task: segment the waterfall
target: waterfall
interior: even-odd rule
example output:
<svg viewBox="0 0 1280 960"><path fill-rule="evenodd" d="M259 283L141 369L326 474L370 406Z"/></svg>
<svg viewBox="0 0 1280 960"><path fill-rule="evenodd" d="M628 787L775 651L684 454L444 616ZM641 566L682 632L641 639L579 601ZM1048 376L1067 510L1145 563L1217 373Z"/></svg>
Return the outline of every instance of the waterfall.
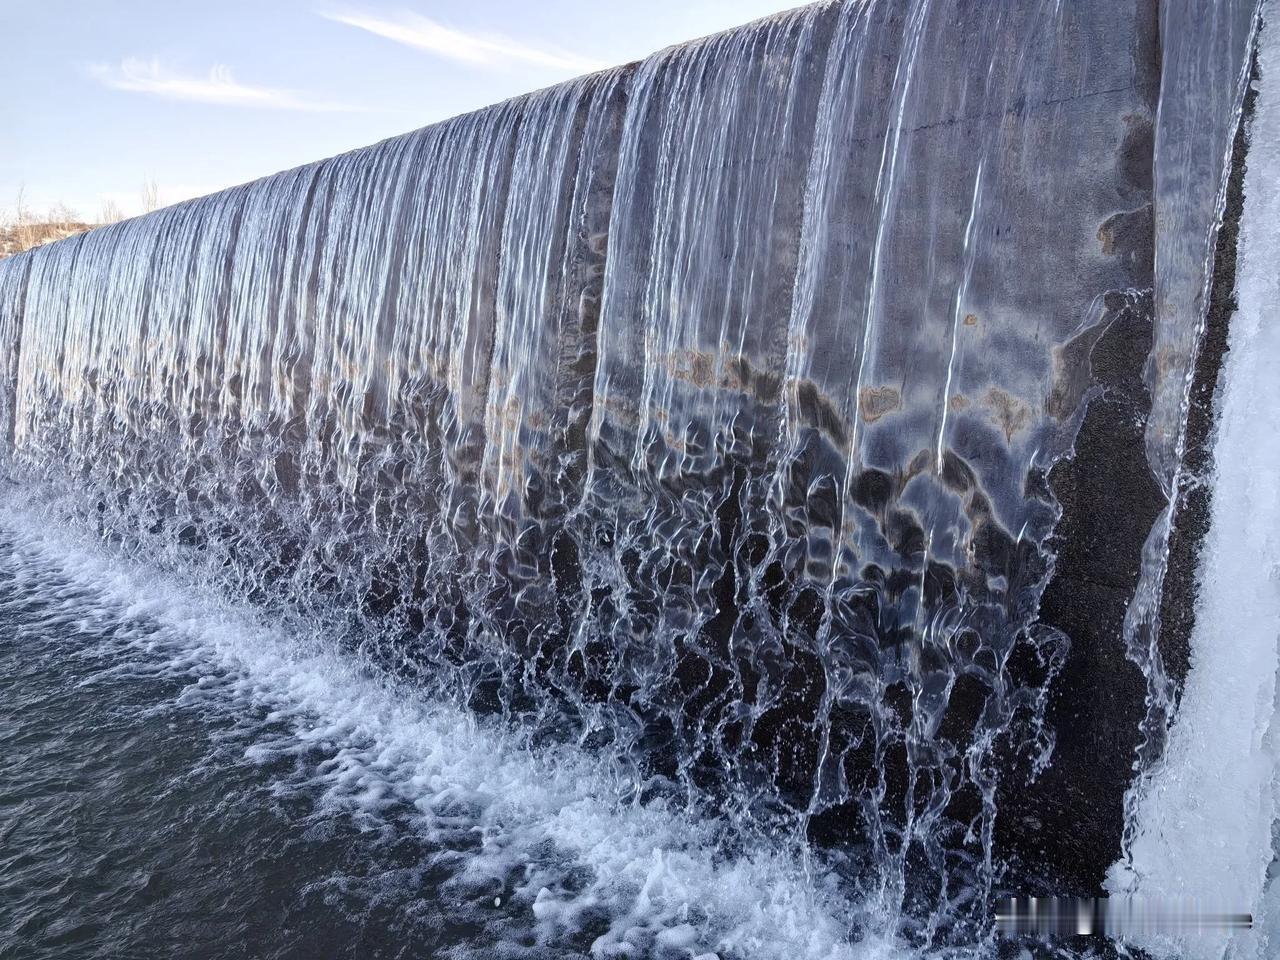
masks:
<svg viewBox="0 0 1280 960"><path fill-rule="evenodd" d="M811 5L367 147L0 261L3 457L13 482L122 551L239 598L456 708L498 718L536 745L552 743L608 754L629 772L639 801L724 819L740 837L825 859L874 906L875 923L917 945L968 944L986 935L989 897L1013 882L1091 892L1118 853L1133 770L1155 764L1182 677L1166 665L1159 612L1182 476L1189 397L1212 279L1212 257L1256 12L1253 2L842 0Z"/></svg>

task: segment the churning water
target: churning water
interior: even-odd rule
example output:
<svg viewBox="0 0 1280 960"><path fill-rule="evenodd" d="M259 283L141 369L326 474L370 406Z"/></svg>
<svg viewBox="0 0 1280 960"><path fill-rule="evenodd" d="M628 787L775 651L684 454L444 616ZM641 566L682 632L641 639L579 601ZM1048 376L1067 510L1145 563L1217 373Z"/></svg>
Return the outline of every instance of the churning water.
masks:
<svg viewBox="0 0 1280 960"><path fill-rule="evenodd" d="M1212 255L1258 15L1254 3L844 1L805 8L357 151L59 243L0 264L4 510L0 518L0 734L5 735L0 950L7 955L790 958L997 953L991 901L1012 888L1089 893L1112 862L1115 889L1173 891L1161 822L1188 751L1174 712L1185 683L1189 724L1226 696L1200 645L1179 671L1163 590L1185 489L1190 391L1214 282ZM1243 740L1238 752L1259 800L1244 859L1226 854L1213 871L1249 870L1256 905L1270 860L1269 773ZM1237 354L1263 351L1264 254L1241 255L1250 312ZM1255 487L1224 472L1207 562ZM1260 444L1224 429L1236 465ZM1266 243L1263 210L1242 228L1249 243ZM1265 628L1248 653L1269 665Z"/></svg>
<svg viewBox="0 0 1280 960"><path fill-rule="evenodd" d="M723 846L724 825L687 818L661 801L645 801L625 768L575 749L533 749L519 736L372 675L359 661L266 623L251 609L217 600L142 565L120 562L35 517L8 509L0 522L4 684L0 727L7 745L0 798L7 814L0 923L4 956L580 956L594 946L598 954L685 957L718 947L727 956L849 956L848 924L857 914L831 872L772 850Z"/></svg>

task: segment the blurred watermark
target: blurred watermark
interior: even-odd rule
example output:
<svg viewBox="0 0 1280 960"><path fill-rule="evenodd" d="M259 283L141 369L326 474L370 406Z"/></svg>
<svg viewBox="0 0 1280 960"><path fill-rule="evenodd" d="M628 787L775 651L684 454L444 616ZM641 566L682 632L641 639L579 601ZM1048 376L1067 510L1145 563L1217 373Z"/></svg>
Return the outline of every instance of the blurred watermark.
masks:
<svg viewBox="0 0 1280 960"><path fill-rule="evenodd" d="M1252 914L1225 911L1209 905L1187 901L1123 898L1014 897L998 901L996 905L996 932L1004 936L1039 936L1062 937L1096 935L1114 938L1136 938L1150 935L1250 929L1253 922Z"/></svg>

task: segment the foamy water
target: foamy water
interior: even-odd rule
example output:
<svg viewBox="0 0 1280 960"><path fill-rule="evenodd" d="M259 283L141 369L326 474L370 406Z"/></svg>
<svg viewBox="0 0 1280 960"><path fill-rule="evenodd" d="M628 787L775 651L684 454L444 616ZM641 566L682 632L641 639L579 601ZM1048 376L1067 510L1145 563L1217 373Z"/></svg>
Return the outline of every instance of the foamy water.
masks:
<svg viewBox="0 0 1280 960"><path fill-rule="evenodd" d="M67 581L57 600L83 622L149 625L127 631L114 670L147 670L190 677L178 700L185 706L265 716L246 749L247 758L263 764L320 750L327 759L307 770L307 787L320 791L323 804L373 824L391 809L412 805L415 829L438 841L461 833L479 841L463 855L453 883L494 890L497 902L510 897L538 942L562 942L605 915L609 923L590 945L594 956L824 958L904 956L907 951L865 930L859 943L849 941L854 924L874 926L876 919L847 899L834 874L807 857L783 851L734 856L724 823L682 815L662 801L643 802L623 769L569 745L530 751L515 735L450 707L426 702L410 688L374 678L357 660L282 632L245 607L194 592L173 578L112 556L42 518L9 507L0 516L17 564L30 582Z"/></svg>

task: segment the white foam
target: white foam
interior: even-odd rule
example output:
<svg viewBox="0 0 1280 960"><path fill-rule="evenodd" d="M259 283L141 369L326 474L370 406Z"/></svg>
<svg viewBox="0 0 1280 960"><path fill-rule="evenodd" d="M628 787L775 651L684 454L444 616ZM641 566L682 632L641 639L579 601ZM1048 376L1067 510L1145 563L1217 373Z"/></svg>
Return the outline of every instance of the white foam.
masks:
<svg viewBox="0 0 1280 960"><path fill-rule="evenodd" d="M1280 3L1268 0L1260 48L1261 86L1250 133L1237 277L1238 310L1232 320L1219 400L1211 526L1204 545L1191 668L1163 763L1153 773L1137 808L1137 833L1126 860L1114 865L1108 876L1109 891L1254 914L1259 923L1248 933L1209 932L1142 938L1141 945L1156 954L1189 958L1272 958L1280 955L1280 884L1267 884L1280 801L1277 784L1280 731L1277 713L1277 672L1280 667L1280 198Z"/></svg>
<svg viewBox="0 0 1280 960"><path fill-rule="evenodd" d="M165 574L123 561L44 519L11 507L0 509L0 521L26 562L71 580L76 592L65 599L81 618L146 623L151 627L126 632L141 659L162 662L196 676L181 697L195 706L248 700L269 715L248 755L263 760L321 745L329 755L314 777L326 802L374 820L389 806L411 804L421 813L419 828L445 837L462 832L482 840L460 871L471 882L522 877L517 889L504 889L498 900L517 899L539 939L576 927L583 914L604 910L612 922L591 948L596 957L634 956L657 949L665 956L781 959L901 957L906 951L885 940L847 941L856 911L831 876L800 856L776 852L726 858L717 850L723 824L688 817L658 802L640 803L623 771L602 758L569 747L529 751L511 734L371 676L356 660L289 636L246 608L193 589ZM563 860L589 872L592 878L569 893Z"/></svg>

